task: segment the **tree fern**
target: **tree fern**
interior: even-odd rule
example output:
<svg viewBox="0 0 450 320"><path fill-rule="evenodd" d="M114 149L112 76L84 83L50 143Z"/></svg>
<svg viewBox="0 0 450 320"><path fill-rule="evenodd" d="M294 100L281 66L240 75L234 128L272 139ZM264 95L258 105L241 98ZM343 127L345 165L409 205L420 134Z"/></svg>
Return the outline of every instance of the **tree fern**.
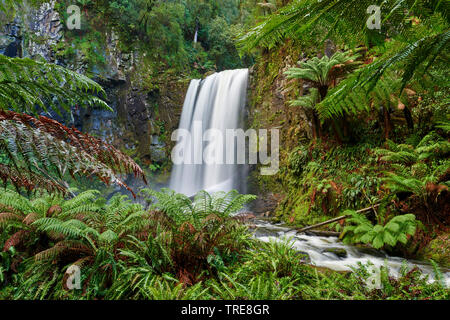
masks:
<svg viewBox="0 0 450 320"><path fill-rule="evenodd" d="M316 88L327 87L332 86L332 82L336 81L339 77L344 75L355 68L358 64L355 60L360 56L356 54L352 54L350 51L342 52L338 51L330 57L324 56L321 58L315 57L299 64L299 68L292 68L285 72L288 78L304 79L312 82ZM321 95L321 99L325 98Z"/></svg>
<svg viewBox="0 0 450 320"><path fill-rule="evenodd" d="M313 110L318 102L320 101L319 97L319 93L317 88L311 88L309 94L307 95L298 97L298 99L294 100L292 100L289 102L291 106L299 106L304 108L308 110Z"/></svg>
<svg viewBox="0 0 450 320"><path fill-rule="evenodd" d="M418 161L418 154L414 150L413 146L400 144L398 145L389 140L388 139L387 143L390 148L388 149L382 149L380 148L375 150L375 155L381 156L381 160L390 162L394 163L398 163L406 165L412 165Z"/></svg>
<svg viewBox="0 0 450 320"><path fill-rule="evenodd" d="M382 160L390 163L390 171L385 172L384 184L391 192L396 193L411 194L417 201L415 203L420 206L419 210L424 210L429 217L441 217L445 220L445 213L437 201L442 191L448 190L449 182L446 177L450 166L449 162L447 158L450 151L450 143L434 132L431 132L422 139L415 148L409 145L398 145L388 140L388 149L378 149L374 152L380 156Z"/></svg>
<svg viewBox="0 0 450 320"><path fill-rule="evenodd" d="M84 192L70 200L66 201L61 197L47 195L31 200L17 193L10 191L4 191L0 193L0 205L2 208L0 215L0 230L7 230L9 238L5 242L4 249L8 249L12 246L22 245L26 244L26 240L40 238L41 231L33 223L41 219L52 217L55 219L69 219L80 214L88 214L91 212L98 212L99 208L94 205L90 205L85 203L91 201L97 196L97 192L91 191ZM61 233L55 231L48 234L52 239L59 239Z"/></svg>
<svg viewBox="0 0 450 320"><path fill-rule="evenodd" d="M356 115L361 112L374 111L373 106L383 106L386 110L393 106L397 107L400 102L405 99L405 96L400 94L401 79L393 72L387 73L379 80L374 88L369 89L367 84L362 86L359 82L359 71L351 75L346 79L342 80L336 88L332 89L324 100L317 104L317 108L319 115L322 119L328 119L336 116L340 116L345 113L347 114Z"/></svg>
<svg viewBox="0 0 450 320"><path fill-rule="evenodd" d="M341 102L356 88L365 85L370 93L384 73L395 66L402 65L405 71L402 76L402 84L400 88L403 89L419 68L423 66L422 74L439 59L448 59L448 43L450 34L448 28L450 13L447 1L433 0L434 1L400 0L379 1L365 0L298 0L291 3L266 19L241 38L241 49L245 51L259 46L268 48L272 48L287 38L295 39L303 36L312 30L323 30L323 40L331 36L338 38L346 37L344 42L358 44L364 39L371 38L377 43L383 43L387 37L394 38L394 42L399 44L397 50L383 54L378 60L362 69L354 79L353 83L348 82L327 99L331 104ZM382 12L382 29L377 32L369 30L366 26L367 15L365 10L372 5L380 5ZM406 19L412 15L417 16L421 21L421 27L417 28ZM416 34L420 35L416 40ZM440 19L441 23L436 23Z"/></svg>
<svg viewBox="0 0 450 320"><path fill-rule="evenodd" d="M95 175L106 184L114 183L133 191L118 178L119 173L132 173L145 179L142 169L129 157L119 151L112 146L88 135L82 133L74 128L70 129L53 120L44 117L34 118L30 116L9 111L0 111L0 150L7 157L1 167L5 169L0 175L4 183L11 183L18 188L23 187L29 191L39 188L43 188L52 191L67 192L66 187L61 180L68 175L72 177L84 175L85 176ZM12 174L17 172L17 176Z"/></svg>
<svg viewBox="0 0 450 320"><path fill-rule="evenodd" d="M425 22L434 14L441 14L445 21L449 21L449 11L448 4L444 1L435 0L431 1L403 0L376 1L368 0L297 0L290 3L265 19L240 39L241 50L249 50L256 47L272 48L287 38L295 39L317 28L325 31L322 35L322 39L331 36L347 40L364 39L363 37L375 35L365 26L368 18L367 8L372 5L380 6L383 22L383 28L378 32L384 36L388 34L400 34L412 27L406 20L404 16L414 14Z"/></svg>
<svg viewBox="0 0 450 320"><path fill-rule="evenodd" d="M201 191L191 200L182 194L178 194L168 189L164 189L160 192L147 189L142 192L156 199L156 201L153 206L154 209L163 211L178 224L189 222L195 226L200 227L204 219L211 214L215 214L221 218L229 217L241 210L245 204L257 198L252 195L244 195L240 194L235 190L228 192L218 192L211 195L205 191Z"/></svg>
<svg viewBox="0 0 450 320"><path fill-rule="evenodd" d="M419 70L419 66L428 61L428 65L421 70L419 76L424 74L438 55L443 57L449 55L442 43L448 44L450 33L446 32L438 35L426 36L413 44L402 45L392 53L388 53L382 56L374 62L361 68L350 77L342 82L333 90L329 94L318 106L319 112L322 118L328 118L334 115L340 114L344 111L355 114L363 110L368 110L367 106L372 102L377 101L390 104L391 99L390 95L397 95L399 100L404 96L403 90L410 81L415 73ZM405 71L400 76L393 72L394 66Z"/></svg>
<svg viewBox="0 0 450 320"><path fill-rule="evenodd" d="M290 102L294 104L303 104L307 103L312 104L316 98L318 103L327 96L329 89L333 87L337 82L341 78L358 66L360 62L355 62L359 55L358 54L354 54L350 51L342 52L337 51L332 57L325 56L321 58L315 57L304 62L301 62L299 68L292 68L285 72L288 78L301 79L309 81L317 91L313 90L309 98L307 97L300 98L299 100ZM321 137L321 125L318 117L316 105L313 105L312 112L313 134L314 138ZM341 139L337 124L334 121L334 127L339 141Z"/></svg>
<svg viewBox="0 0 450 320"><path fill-rule="evenodd" d="M414 215L410 214L396 216L383 225L378 224L374 226L367 218L353 211L347 211L347 213L351 214L351 218L347 219L347 223L352 224L345 227L343 233L344 242L371 244L374 248L379 249L386 245L395 246L398 242L406 244L408 235L415 235L417 223Z"/></svg>
<svg viewBox="0 0 450 320"><path fill-rule="evenodd" d="M12 58L0 55L0 109L12 109L17 112L38 113L38 106L44 111L51 109L59 113L62 108L68 112L71 112L71 107L76 105L81 106L98 106L110 110L111 109L104 101L97 97L98 95L106 98L106 94L100 85L87 77L54 64L39 62L30 59Z"/></svg>
<svg viewBox="0 0 450 320"><path fill-rule="evenodd" d="M450 143L432 131L422 139L415 148L413 146L405 144L396 144L389 140L387 142L388 149L380 148L375 150L375 155L381 156L381 160L384 161L410 166L420 161L442 158L445 158L450 152Z"/></svg>

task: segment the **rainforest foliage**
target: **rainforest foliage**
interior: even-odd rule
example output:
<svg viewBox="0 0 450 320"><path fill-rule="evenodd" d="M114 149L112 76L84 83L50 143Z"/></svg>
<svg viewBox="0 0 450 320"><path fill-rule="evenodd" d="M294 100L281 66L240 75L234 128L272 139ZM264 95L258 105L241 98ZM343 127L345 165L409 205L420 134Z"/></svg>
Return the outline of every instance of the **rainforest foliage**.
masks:
<svg viewBox="0 0 450 320"><path fill-rule="evenodd" d="M147 199L147 207L126 200L126 196L116 196L107 201L99 196L97 191L84 192L69 200L49 195L29 199L11 191L3 192L0 197L2 212L0 216L1 240L4 244L0 268L0 298L7 299L220 299L417 299L423 298L449 299L449 292L440 281L429 284L419 270L404 266L398 279L391 278L387 269L382 269L382 289L369 289L366 284L370 276L369 265L360 265L351 273L320 272L305 264L304 256L292 249L290 241L262 243L252 237L244 223L245 215L233 215L255 196L240 195L236 192L209 194L201 191L193 200L169 190L158 191L142 190L142 197ZM68 268L80 267L82 287L71 290L67 287ZM436 265L437 278L442 280L442 275Z"/></svg>
<svg viewBox="0 0 450 320"><path fill-rule="evenodd" d="M272 103L264 100L272 91L290 98L282 103L286 108L281 121L265 121L283 129L279 175L261 178L259 187L281 195L273 218L300 227L343 215L347 217L323 228L337 232L345 243L382 249L394 255L431 260L437 282L433 282L418 269L404 265L395 279L386 267L381 267L381 286L377 290L367 285L371 278L371 263L355 266L352 272L334 272L309 266L308 257L294 249L291 240L263 243L253 237L249 227L251 216L241 210L258 197L234 192L210 194L202 190L193 199L169 190L133 189L125 183L132 176L146 183L144 172L132 158L103 141L42 115L48 111L70 114L75 106L109 109L105 90L90 78L52 63L0 55L0 180L4 183L0 195L0 299L411 299L450 299L441 269L449 267L450 180L449 103L449 14L448 1L408 0L296 0L292 1L152 0L102 1L78 0L82 9L83 30L65 30L65 43L57 45L57 63L81 57L88 62L89 75L99 76L98 68L104 66L105 31L115 30L122 52L142 52L149 69L147 89L151 92L161 74L178 78L203 77L207 72L255 65L252 81L256 81L252 110ZM80 191L72 187L83 178L115 185L122 191L109 198L95 190ZM367 29L367 7L379 4L382 18L380 29ZM1 1L0 6L3 15L13 18L22 1ZM74 270L80 270L80 288L68 288L68 280ZM67 2L59 1L57 9L64 18ZM264 122L252 114L254 127Z"/></svg>
<svg viewBox="0 0 450 320"><path fill-rule="evenodd" d="M108 41L103 38L106 30L115 32L120 39L120 49L125 53L145 52L145 59L153 78L157 78L164 74L181 78L186 77L198 77L207 72L221 70L239 68L252 63L250 55L241 57L238 52L234 40L252 20L253 16L260 11L255 0L240 1L236 0L228 1L220 0L207 1L199 0L188 1L174 0L169 1L157 0L118 0L116 1L78 1L78 5L82 8L81 30L65 30L66 45L61 44L57 47L59 59L67 59L82 54L87 60L91 72L97 68L107 65L103 53ZM73 2L69 1L60 1L57 8L64 19L69 16L65 10Z"/></svg>
<svg viewBox="0 0 450 320"><path fill-rule="evenodd" d="M448 147L449 103L448 78L449 52L449 9L447 1L293 1L271 14L261 18L258 24L239 39L241 52L262 52L258 62L257 81L267 86L258 92L254 102L258 108L269 108L263 98L269 96L273 83L281 83L282 87L276 89L291 99L283 111L287 116L281 119L277 114L265 120L256 114L254 124L268 123L274 126L279 125L287 135L297 137L298 141L285 141L282 149L280 174L272 178L259 179L260 183L280 194L277 218L292 224L308 225L339 216L344 212L352 217L324 227L339 232L345 241L353 243L364 243L402 255L418 257L430 256L426 246L448 233L449 213L449 151ZM372 5L379 6L381 15L380 28L368 28L368 8ZM449 258L445 255L433 255L448 266ZM354 211L368 207L374 209L359 215Z"/></svg>

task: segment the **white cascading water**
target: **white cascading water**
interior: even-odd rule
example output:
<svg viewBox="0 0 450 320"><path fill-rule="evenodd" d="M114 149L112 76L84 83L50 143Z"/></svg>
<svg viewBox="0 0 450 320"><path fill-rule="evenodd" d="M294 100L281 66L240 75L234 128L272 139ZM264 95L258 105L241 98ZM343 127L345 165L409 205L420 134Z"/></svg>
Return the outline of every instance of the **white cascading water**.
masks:
<svg viewBox="0 0 450 320"><path fill-rule="evenodd" d="M435 281L434 269L429 263L401 258L387 255L384 251L343 244L337 237L330 237L312 236L299 233L291 228L280 225L276 225L262 221L254 221L254 227L256 228L255 235L258 239L266 242L273 241L284 241L289 240L293 248L308 255L310 260L310 264L338 271L351 271L353 267L357 267L359 263L365 264L369 261L378 268L382 266L388 266L391 276L398 278L402 266L405 262L408 268L417 267L422 270L425 275L429 275L431 281ZM450 288L450 270L442 267L443 279L446 286ZM336 249L344 252L344 256L339 256L333 253Z"/></svg>
<svg viewBox="0 0 450 320"><path fill-rule="evenodd" d="M225 130L242 128L246 99L248 79L248 69L239 69L237 70L229 70L214 74L203 80L192 80L188 89L182 112L179 128L187 130L191 133L193 139L185 139L183 147L183 163L174 165L171 176L170 188L178 192L191 196L204 189L209 192L222 191L229 191L233 189L240 189L244 170L242 166L231 164L206 164L203 160L203 154L206 148L221 148L213 145L218 141L204 142L202 134L209 129L216 129L222 133L222 137L226 137ZM236 146L223 142L223 159ZM201 127L197 126L201 121Z"/></svg>

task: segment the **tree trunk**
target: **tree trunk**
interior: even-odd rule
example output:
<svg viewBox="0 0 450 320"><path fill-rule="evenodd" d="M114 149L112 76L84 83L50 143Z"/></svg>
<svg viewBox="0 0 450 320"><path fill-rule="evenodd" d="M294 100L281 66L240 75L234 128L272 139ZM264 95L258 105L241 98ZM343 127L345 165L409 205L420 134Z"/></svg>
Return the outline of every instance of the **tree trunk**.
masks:
<svg viewBox="0 0 450 320"><path fill-rule="evenodd" d="M414 130L414 124L413 119L411 113L411 112L407 106L405 106L403 110L408 127L411 131Z"/></svg>
<svg viewBox="0 0 450 320"><path fill-rule="evenodd" d="M389 139L389 135L392 129L392 127L390 115L389 108L383 106L384 116L385 137L386 141L387 140Z"/></svg>
<svg viewBox="0 0 450 320"><path fill-rule="evenodd" d="M316 110L313 110L313 130L315 138L315 139L320 138L322 138L322 135L320 121L317 113Z"/></svg>
<svg viewBox="0 0 450 320"><path fill-rule="evenodd" d="M332 119L332 124L335 134L336 140L340 146L342 143L342 133L336 120L334 119Z"/></svg>
<svg viewBox="0 0 450 320"><path fill-rule="evenodd" d="M343 136L344 138L349 137L349 127L347 118L345 110L343 113L342 122L343 132Z"/></svg>
<svg viewBox="0 0 450 320"><path fill-rule="evenodd" d="M318 87L318 89L320 97L320 102L324 100L328 92L328 86L326 85L322 85ZM317 113L315 109L314 111L314 115L316 119L316 121L318 125L318 132L319 138L322 138L322 132L319 118Z"/></svg>

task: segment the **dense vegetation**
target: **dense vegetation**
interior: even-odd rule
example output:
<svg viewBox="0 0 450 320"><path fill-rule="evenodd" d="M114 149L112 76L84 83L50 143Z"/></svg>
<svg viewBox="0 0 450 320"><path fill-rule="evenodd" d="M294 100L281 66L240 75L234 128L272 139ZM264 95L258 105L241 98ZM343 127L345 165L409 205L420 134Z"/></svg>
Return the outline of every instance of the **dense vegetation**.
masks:
<svg viewBox="0 0 450 320"><path fill-rule="evenodd" d="M3 248L0 270L2 288L0 297L6 299L244 299L449 299L449 292L440 281L430 285L418 269L409 269L405 266L399 279L391 278L387 269L383 269L381 280L383 284L382 289L369 289L366 282L369 277L368 266L361 265L352 273L319 272L305 263L305 257L292 249L289 240L282 242L261 243L253 238L243 224L245 216L231 216L254 197L240 195L234 192L211 195L201 191L193 201L182 195L166 190L156 192L147 189L142 191L149 204L149 208L125 200L126 196L116 196L107 201L99 197L96 191L84 192L69 200L60 197L44 196L31 200L9 190L1 194L0 201L4 212L0 214ZM81 288L72 290L67 289L68 271L73 265L82 268Z"/></svg>
<svg viewBox="0 0 450 320"><path fill-rule="evenodd" d="M240 58L234 42L236 35L244 31L244 26L250 22L253 13L258 10L257 1L225 1L221 0L207 1L197 0L191 1L122 0L118 1L78 1L83 11L90 13L82 15L82 30L65 30L66 44L58 47L58 59L66 60L76 55L84 56L89 66L89 71L95 73L95 69L107 66L103 52L105 48L104 30L112 30L119 35L122 52L145 52L145 63L150 75L148 83L150 89L166 77L198 77L210 71L239 68L251 63L251 56ZM60 14L64 17L69 16L65 10L71 1L62 1L58 3Z"/></svg>
<svg viewBox="0 0 450 320"><path fill-rule="evenodd" d="M364 243L407 257L433 258L448 266L449 180L449 168L448 37L448 4L439 1L293 1L265 18L239 41L243 51L263 49L256 81L269 84L281 77L287 78L280 89L289 92L291 99L286 117L277 120L277 114L267 120L255 117L254 124L266 123L280 125L286 135L297 137L283 143L280 175L258 181L272 191L282 194L276 214L278 218L292 224L308 225L339 216L343 212L352 217L324 227L340 232L345 242ZM381 28L372 30L366 27L368 16L363 14L370 5L379 5L381 9ZM263 110L268 89L258 90L254 103ZM301 58L295 67L283 64L283 60L298 55L299 49ZM375 208L363 214L356 214L355 209ZM312 125L305 129L305 118Z"/></svg>
<svg viewBox="0 0 450 320"><path fill-rule="evenodd" d="M158 85L160 76L199 77L213 71L255 65L255 78L261 85L254 103L264 99L263 90L271 86L274 79L282 77L288 80L282 90L290 93L289 112L295 120L302 112L306 117L306 130L295 121L282 121L280 125L290 138L282 145L280 174L260 179L260 187L283 194L275 213L275 219L297 226L304 226L344 214L349 216L324 228L340 232L343 242L369 246L409 258L431 259L437 281L432 282L417 268L403 267L399 278L390 277L388 267L381 268L381 287L373 288L367 284L371 280L370 265L360 265L351 272L333 272L308 265L308 257L294 250L291 241L263 243L253 237L246 224L249 217L238 212L257 197L233 192L209 194L201 191L192 199L165 189L159 192L149 189L133 190L123 182L129 174L146 181L145 173L134 160L107 143L41 115L45 111L70 114L73 106L107 108L105 92L100 85L85 76L52 63L0 56L0 178L5 186L0 192L0 299L449 299L449 289L445 287L441 268L449 267L450 179L448 44L449 38L448 2L399 0L385 1L302 0L292 1L182 1L131 0L127 1L77 1L88 12L85 30L66 31L65 38L74 40L58 49L58 60L81 55L88 61L90 75L103 63L100 28L115 27L124 51L143 50L153 73L148 76L148 91ZM82 177L125 188L132 195L116 195L108 199L97 190L79 191L72 187ZM304 54L296 66L291 65L285 70L271 58L286 55L286 46L303 49ZM366 8L373 4L381 4L383 21L381 30L366 29ZM71 270L81 269L81 288L68 288ZM0 11L11 13L15 1L2 1ZM320 48L326 39L337 48L324 54ZM355 211L362 208L372 209L361 213Z"/></svg>

